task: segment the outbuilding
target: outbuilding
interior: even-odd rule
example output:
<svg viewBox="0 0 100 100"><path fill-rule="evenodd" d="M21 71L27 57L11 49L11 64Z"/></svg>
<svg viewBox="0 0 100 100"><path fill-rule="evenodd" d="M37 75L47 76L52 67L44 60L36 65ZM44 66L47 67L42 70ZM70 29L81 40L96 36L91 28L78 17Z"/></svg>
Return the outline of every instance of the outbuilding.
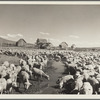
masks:
<svg viewBox="0 0 100 100"><path fill-rule="evenodd" d="M16 42L16 46L21 47L25 46L26 45L26 41L23 39L21 39Z"/></svg>
<svg viewBox="0 0 100 100"><path fill-rule="evenodd" d="M66 42L62 42L59 46L60 49L67 49L68 48L68 44Z"/></svg>

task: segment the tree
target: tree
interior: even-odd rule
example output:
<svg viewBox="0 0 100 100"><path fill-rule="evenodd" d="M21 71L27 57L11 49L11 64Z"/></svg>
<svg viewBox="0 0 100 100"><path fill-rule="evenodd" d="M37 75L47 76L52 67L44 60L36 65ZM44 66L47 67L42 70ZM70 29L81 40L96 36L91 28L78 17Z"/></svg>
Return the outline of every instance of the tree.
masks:
<svg viewBox="0 0 100 100"><path fill-rule="evenodd" d="M51 47L52 45L49 41L48 43L46 39L37 39L36 44L35 42L36 47L38 47L40 49L47 49Z"/></svg>

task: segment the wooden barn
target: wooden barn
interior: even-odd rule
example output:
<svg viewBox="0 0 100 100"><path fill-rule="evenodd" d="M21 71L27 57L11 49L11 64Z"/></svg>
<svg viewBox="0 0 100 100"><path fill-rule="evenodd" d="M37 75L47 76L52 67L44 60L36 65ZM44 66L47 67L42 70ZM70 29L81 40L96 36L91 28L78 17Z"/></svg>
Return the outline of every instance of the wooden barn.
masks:
<svg viewBox="0 0 100 100"><path fill-rule="evenodd" d="M26 41L23 39L21 39L16 42L16 46L21 47L26 46Z"/></svg>
<svg viewBox="0 0 100 100"><path fill-rule="evenodd" d="M60 49L62 49L66 50L68 48L68 44L66 42L62 42L59 46Z"/></svg>
<svg viewBox="0 0 100 100"><path fill-rule="evenodd" d="M73 43L71 46L71 50L72 48L74 50L76 47L75 43L74 45Z"/></svg>

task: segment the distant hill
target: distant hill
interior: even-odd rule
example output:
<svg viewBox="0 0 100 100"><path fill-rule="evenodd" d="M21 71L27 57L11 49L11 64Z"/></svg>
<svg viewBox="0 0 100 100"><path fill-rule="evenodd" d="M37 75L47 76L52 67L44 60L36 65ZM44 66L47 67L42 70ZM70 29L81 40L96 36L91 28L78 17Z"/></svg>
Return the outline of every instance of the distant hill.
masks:
<svg viewBox="0 0 100 100"><path fill-rule="evenodd" d="M13 41L5 39L0 37L0 46L6 47L10 46L8 47L13 46L17 46L16 43L18 41ZM31 43L26 43L26 47L33 47L35 45Z"/></svg>
<svg viewBox="0 0 100 100"><path fill-rule="evenodd" d="M14 41L8 40L0 37L0 42L7 43L7 42L10 43L17 43Z"/></svg>
<svg viewBox="0 0 100 100"><path fill-rule="evenodd" d="M16 42L14 41L8 40L0 37L0 46L7 46L8 44L11 45L16 45Z"/></svg>

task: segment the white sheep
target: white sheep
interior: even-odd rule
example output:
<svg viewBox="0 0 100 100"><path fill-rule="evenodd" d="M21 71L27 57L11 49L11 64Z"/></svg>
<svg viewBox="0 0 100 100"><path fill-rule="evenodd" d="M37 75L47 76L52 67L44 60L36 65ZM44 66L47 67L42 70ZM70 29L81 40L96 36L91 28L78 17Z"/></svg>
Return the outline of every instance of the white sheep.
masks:
<svg viewBox="0 0 100 100"><path fill-rule="evenodd" d="M10 68L12 71L16 70L16 68L14 64L10 64Z"/></svg>
<svg viewBox="0 0 100 100"><path fill-rule="evenodd" d="M83 85L83 78L85 78L81 75L79 76L75 79L75 87L72 91L72 93L75 89L76 90L80 91Z"/></svg>
<svg viewBox="0 0 100 100"><path fill-rule="evenodd" d="M61 90L63 87L65 82L66 83L68 80L73 79L74 79L72 75L68 75L64 76L58 79L57 84L59 84Z"/></svg>
<svg viewBox="0 0 100 100"><path fill-rule="evenodd" d="M24 64L22 63L26 61L22 59L21 60L20 58L19 64L22 65Z"/></svg>
<svg viewBox="0 0 100 100"><path fill-rule="evenodd" d="M22 69L29 72L30 68L29 70L29 65L25 64L27 65L24 65L23 64Z"/></svg>
<svg viewBox="0 0 100 100"><path fill-rule="evenodd" d="M33 68L34 62L32 58L28 59L28 65L31 67L29 68Z"/></svg>
<svg viewBox="0 0 100 100"><path fill-rule="evenodd" d="M80 91L80 94L92 95L93 93L93 89L90 83L88 82L84 82L82 87Z"/></svg>
<svg viewBox="0 0 100 100"><path fill-rule="evenodd" d="M16 66L16 68L15 72L18 74L21 70L22 69L21 66Z"/></svg>
<svg viewBox="0 0 100 100"><path fill-rule="evenodd" d="M6 70L2 70L0 73L1 78L3 78L7 76L7 74Z"/></svg>
<svg viewBox="0 0 100 100"><path fill-rule="evenodd" d="M6 90L7 83L5 78L0 78L0 93L3 94Z"/></svg>
<svg viewBox="0 0 100 100"><path fill-rule="evenodd" d="M17 82L17 75L18 75L15 71L11 71L9 74L9 78L13 81L11 82Z"/></svg>
<svg viewBox="0 0 100 100"><path fill-rule="evenodd" d="M9 62L7 61L6 60L3 64L4 66L9 67Z"/></svg>
<svg viewBox="0 0 100 100"><path fill-rule="evenodd" d="M34 75L38 75L42 78L43 77L47 78L49 81L50 79L49 75L48 75L42 71L42 70L37 68L33 68L33 73Z"/></svg>

